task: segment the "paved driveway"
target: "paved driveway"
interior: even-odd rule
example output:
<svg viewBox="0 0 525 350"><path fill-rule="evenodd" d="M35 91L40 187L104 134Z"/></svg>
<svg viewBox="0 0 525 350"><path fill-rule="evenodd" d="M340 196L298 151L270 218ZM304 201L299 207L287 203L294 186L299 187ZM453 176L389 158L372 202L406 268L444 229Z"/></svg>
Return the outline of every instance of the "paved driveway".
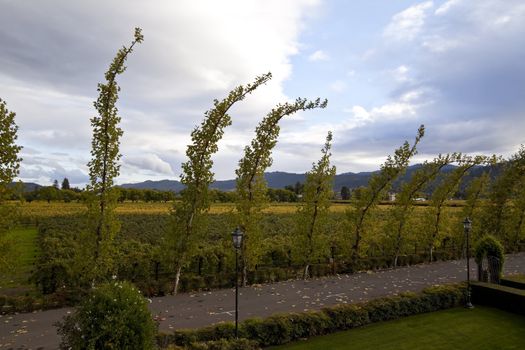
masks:
<svg viewBox="0 0 525 350"><path fill-rule="evenodd" d="M240 320L255 317L263 317L280 312L298 312L317 309L331 305L363 301L383 296L392 295L405 291L418 291L432 285L458 282L466 279L466 260L434 263L374 272L334 276L306 281L296 280L264 285L241 288L239 300ZM234 320L234 288L208 292L190 293L154 298L150 306L152 313L160 319L160 329L165 332L178 328L187 328L200 327L220 322ZM54 349L58 348L59 338L53 325L72 309L61 309L6 316L0 316L0 349ZM504 269L506 274L517 273L525 274L525 252L507 256ZM475 276L475 264L471 263L471 276Z"/></svg>

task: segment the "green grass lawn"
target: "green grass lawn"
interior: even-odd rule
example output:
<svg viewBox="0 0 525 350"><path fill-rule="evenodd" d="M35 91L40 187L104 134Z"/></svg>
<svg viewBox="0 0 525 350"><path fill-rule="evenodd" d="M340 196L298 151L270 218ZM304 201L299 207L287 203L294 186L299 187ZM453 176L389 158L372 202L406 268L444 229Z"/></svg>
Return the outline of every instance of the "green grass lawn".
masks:
<svg viewBox="0 0 525 350"><path fill-rule="evenodd" d="M514 275L510 275L503 277L505 278L513 281L525 283L525 275L521 274L518 274Z"/></svg>
<svg viewBox="0 0 525 350"><path fill-rule="evenodd" d="M403 319L375 324L326 336L322 336L273 348L275 350L280 349L284 350L301 349L353 350L412 349L416 350L463 349L467 350L496 349L525 349L525 317L505 312L497 309L479 306L471 310L459 308L408 317Z"/></svg>
<svg viewBox="0 0 525 350"><path fill-rule="evenodd" d="M8 289L14 288L23 289L32 288L31 284L28 282L35 258L37 246L36 243L37 233L37 229L33 227L28 228L17 228L8 233L8 237L14 244L13 251L9 256L10 266L7 272L3 273L0 273L0 294L2 294Z"/></svg>

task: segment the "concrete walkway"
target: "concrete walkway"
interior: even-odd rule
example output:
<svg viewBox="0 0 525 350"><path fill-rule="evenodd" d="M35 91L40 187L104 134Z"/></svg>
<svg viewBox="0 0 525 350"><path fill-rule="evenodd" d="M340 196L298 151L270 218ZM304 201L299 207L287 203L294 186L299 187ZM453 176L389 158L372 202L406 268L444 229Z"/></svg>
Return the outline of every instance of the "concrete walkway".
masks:
<svg viewBox="0 0 525 350"><path fill-rule="evenodd" d="M262 317L281 312L298 312L319 309L325 306L363 301L379 297L397 294L404 291L419 291L431 285L460 282L466 279L466 260L460 260L412 266L397 269L327 277L308 281L296 280L265 285L253 286L241 289L239 298L240 320L255 317ZM234 320L234 289L225 289L208 292L190 293L154 298L150 306L152 313L160 319L160 330L167 332L179 328L190 328L206 326L214 323ZM24 314L0 316L0 349L57 349L60 340L53 325L73 309L63 308L55 310L42 311ZM525 252L507 256L504 269L505 274L525 273ZM471 277L476 277L475 264L471 262Z"/></svg>

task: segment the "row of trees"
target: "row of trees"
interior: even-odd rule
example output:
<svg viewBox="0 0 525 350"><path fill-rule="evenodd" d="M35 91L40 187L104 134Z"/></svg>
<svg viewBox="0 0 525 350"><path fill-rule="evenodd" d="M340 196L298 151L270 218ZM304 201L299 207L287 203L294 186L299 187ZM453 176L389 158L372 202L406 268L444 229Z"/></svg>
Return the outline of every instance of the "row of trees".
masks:
<svg viewBox="0 0 525 350"><path fill-rule="evenodd" d="M467 191L467 203L462 214L477 218L479 232L497 234L510 248L523 237L525 215L524 166L525 152L523 148L509 160L495 167L499 160L495 157L473 156L457 153L442 155L424 163L401 188L398 194L396 204L385 210L377 206L394 184L406 171L424 135L424 125L418 129L414 143L404 142L370 179L368 186L360 189L358 195L353 195L344 220L338 224L343 226L344 235L335 235L327 219L333 193L332 186L336 168L330 164L332 133L328 133L320 158L306 175L306 183L293 185L293 194L302 194L303 199L299 204L293 236L295 261L303 261L305 278L309 277L309 267L316 259L330 255L330 247L337 246L355 260L379 250L384 255L400 256L405 250L409 235L417 235L432 259L434 250L452 237L458 237L451 234L457 225L451 225L452 217L444 209L446 203L457 191L462 180L471 169L479 165L491 165L483 175L471 183ZM89 227L84 234L82 252L76 252L84 274L91 281L106 280L116 272L114 260L118 247L113 243L120 226L115 214L120 191L114 185L114 178L119 175L120 142L123 132L119 126L120 119L116 105L119 89L115 78L125 71L124 63L136 44L141 43L143 39L140 29L136 29L135 38L129 47L124 47L118 52L105 76L106 82L98 85L99 97L94 105L99 115L91 119L93 130L91 158L89 163L90 179L86 194ZM218 143L232 121L229 112L233 106L243 100L272 77L269 73L256 78L253 83L236 87L222 100L215 100L213 108L206 112L203 122L190 133L192 141L186 152L187 160L182 166L181 181L185 188L173 205L170 224L163 241L161 254L171 260L175 276L173 293L176 293L181 274L191 261L202 249L202 242L207 242L207 219L210 205L220 193L209 188L214 179L212 157L218 150ZM294 102L280 103L266 115L255 129L255 137L245 148L236 170L236 191L230 198L235 201L234 220L244 233L241 255L243 275L243 283L247 283L247 273L259 264L266 248L261 223L262 212L268 205L271 196L263 175L272 162L272 151L276 145L280 131L279 122L284 118L297 112L326 107L327 101L297 98ZM432 183L434 187L427 211L415 215L414 197ZM450 163L458 166L452 171L445 174L441 170ZM386 225L378 225L377 216L387 217ZM15 176L18 167L14 167L10 179ZM489 172L497 168L497 174ZM291 188L282 191L292 192Z"/></svg>

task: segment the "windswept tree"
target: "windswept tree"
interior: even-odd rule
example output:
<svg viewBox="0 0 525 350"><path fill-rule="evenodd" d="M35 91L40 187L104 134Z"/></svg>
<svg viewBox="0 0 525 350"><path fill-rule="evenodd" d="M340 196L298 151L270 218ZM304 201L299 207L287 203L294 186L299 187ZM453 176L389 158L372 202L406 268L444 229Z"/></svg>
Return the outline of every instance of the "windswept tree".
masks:
<svg viewBox="0 0 525 350"><path fill-rule="evenodd" d="M309 278L309 270L311 263L327 249L329 241L325 238L329 234L327 225L327 221L333 193L333 183L336 171L336 167L330 165L332 134L329 130L325 144L321 151L322 155L319 161L313 164L312 169L306 173L306 178L303 195L303 200L298 209L296 238L294 246L295 252L299 259L304 265L303 279Z"/></svg>
<svg viewBox="0 0 525 350"><path fill-rule="evenodd" d="M15 211L12 205L6 203L11 194L12 182L19 173L20 163L22 159L18 156L22 147L16 144L18 127L15 123L15 113L7 109L6 102L0 99L0 272L8 266L9 260L8 252L10 251L11 245L6 234L13 224Z"/></svg>
<svg viewBox="0 0 525 350"><path fill-rule="evenodd" d="M514 252L519 251L518 243L525 238L525 167L521 171L522 175L514 189L513 206L511 207L509 220L504 240L509 250Z"/></svg>
<svg viewBox="0 0 525 350"><path fill-rule="evenodd" d="M91 193L87 202L90 231L95 237L94 252L90 280L105 280L113 273L112 260L112 241L119 228L119 224L115 216L115 211L118 195L117 191L114 187L114 180L119 174L120 166L118 162L121 156L119 149L120 141L123 132L119 125L121 120L116 105L120 89L115 78L126 70L125 62L135 46L143 41L143 36L140 28L135 28L134 39L129 47L124 46L118 51L105 75L106 82L98 84L99 97L93 104L99 114L91 119L91 124L93 129L91 159L88 163L90 182L86 189Z"/></svg>
<svg viewBox="0 0 525 350"><path fill-rule="evenodd" d="M421 168L420 168L413 173L409 181L403 184L400 191L396 196L396 205L392 206L388 214L387 231L387 235L392 243L392 249L394 260L394 267L397 266L399 256L402 250L405 240L406 233L408 229L408 221L414 211L414 199L418 193L424 189L427 185L437 177L443 167L449 164L457 158L456 154L441 155L441 154L431 162L424 162Z"/></svg>
<svg viewBox="0 0 525 350"><path fill-rule="evenodd" d="M234 104L242 100L248 95L271 78L271 74L269 73L256 78L254 82L245 86L241 85L232 90L226 98L221 101L215 100L213 108L205 113L205 118L200 127L196 127L191 134L192 144L188 146L186 153L188 160L182 164L182 170L181 181L186 187L182 194L181 201L175 203L171 213L172 219L171 232L169 241L174 253L174 267L176 272L173 293L177 293L182 268L195 253L197 248L197 243L203 239L204 229L203 214L208 211L210 205L209 186L215 179L211 170L213 163L211 156L218 151L218 142L222 138L225 128L231 124L231 118L227 113Z"/></svg>
<svg viewBox="0 0 525 350"><path fill-rule="evenodd" d="M465 190L465 204L461 212L460 217L462 220L467 217L471 219L473 228L472 231L475 240L481 233L481 229L483 224L482 219L483 210L487 203L487 197L492 178L498 167L498 163L502 160L494 154L492 157L487 159L487 165L483 170L480 175L471 180ZM458 239L461 235L462 237L463 229L462 225L456 225L457 235ZM465 244L464 239L460 238L462 246Z"/></svg>
<svg viewBox="0 0 525 350"><path fill-rule="evenodd" d="M349 225L349 229L352 235L352 239L351 254L354 259L358 257L360 253L360 247L363 237L366 233L367 221L370 215L371 210L375 208L381 199L391 187L393 181L399 176L404 173L409 164L410 159L417 153L416 148L419 142L424 135L424 126L420 125L414 143L411 147L407 140L400 148L396 149L393 156L388 156L386 161L381 167L380 171L372 176L368 183L367 187L363 188L359 196L353 196L352 207L346 212Z"/></svg>
<svg viewBox="0 0 525 350"><path fill-rule="evenodd" d="M447 234L446 230L450 231L450 220L447 220L445 209L446 202L458 191L461 181L468 172L475 166L486 163L488 159L486 156L477 156L473 157L459 153L454 161L459 165L453 171L448 174L444 175L442 180L438 187L433 192L427 214L426 226L427 228L429 256L430 261L433 261L433 254L436 247L438 247Z"/></svg>
<svg viewBox="0 0 525 350"><path fill-rule="evenodd" d="M314 101L299 98L293 103L280 104L270 111L266 117L260 122L255 131L256 135L249 146L244 148L244 156L239 162L239 166L236 172L237 177L236 186L238 196L237 207L239 225L244 232L242 248L243 286L247 284L247 270L254 267L260 259L262 251L262 240L259 226L261 211L268 203L268 199L266 195L267 187L264 177L264 172L272 163L271 153L277 142L280 130L278 123L284 117L300 111L326 107L327 101L318 99Z"/></svg>
<svg viewBox="0 0 525 350"><path fill-rule="evenodd" d="M481 229L483 234L491 234L505 241L505 245L509 248L508 244L509 228L508 224L511 220L512 213L518 214L518 219L516 224L520 223L519 217L519 206L521 202L517 199L521 196L520 191L520 187L523 182L522 178L525 176L525 147L522 145L518 151L508 160L500 164L499 175L489 187L488 203L484 208L482 216L482 224ZM516 203L518 206L514 208L513 199L516 198Z"/></svg>

